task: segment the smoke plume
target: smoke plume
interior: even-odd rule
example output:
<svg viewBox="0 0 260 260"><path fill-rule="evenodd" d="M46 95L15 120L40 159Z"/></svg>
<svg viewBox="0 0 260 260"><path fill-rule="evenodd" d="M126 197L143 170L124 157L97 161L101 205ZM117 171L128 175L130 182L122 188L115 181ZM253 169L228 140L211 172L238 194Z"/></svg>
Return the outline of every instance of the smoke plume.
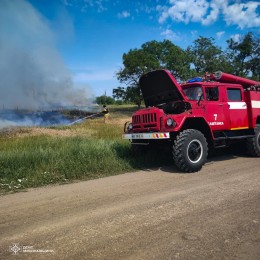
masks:
<svg viewBox="0 0 260 260"><path fill-rule="evenodd" d="M31 4L23 0L1 0L0 3L0 95L0 108L11 109L32 109L47 108L68 105L79 105L86 104L86 89L79 89L74 87L69 71L67 70L59 53L55 45L57 37L50 28L49 23Z"/></svg>

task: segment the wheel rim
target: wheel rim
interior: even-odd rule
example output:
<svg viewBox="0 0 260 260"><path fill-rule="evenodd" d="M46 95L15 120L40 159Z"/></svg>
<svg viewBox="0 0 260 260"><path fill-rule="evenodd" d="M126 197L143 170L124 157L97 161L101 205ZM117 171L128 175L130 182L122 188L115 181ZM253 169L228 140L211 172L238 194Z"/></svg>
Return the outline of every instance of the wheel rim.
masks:
<svg viewBox="0 0 260 260"><path fill-rule="evenodd" d="M187 156L190 162L195 163L199 162L202 157L203 153L203 148L202 144L199 140L195 139L196 140L192 140L188 145L187 152Z"/></svg>
<svg viewBox="0 0 260 260"><path fill-rule="evenodd" d="M257 139L257 144L259 148L260 146L260 134L259 132Z"/></svg>

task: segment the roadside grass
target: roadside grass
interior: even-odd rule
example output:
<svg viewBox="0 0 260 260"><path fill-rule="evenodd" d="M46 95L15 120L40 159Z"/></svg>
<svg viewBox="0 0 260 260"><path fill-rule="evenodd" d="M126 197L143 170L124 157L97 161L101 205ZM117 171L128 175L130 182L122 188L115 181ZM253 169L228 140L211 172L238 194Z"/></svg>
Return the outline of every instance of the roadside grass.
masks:
<svg viewBox="0 0 260 260"><path fill-rule="evenodd" d="M129 112L126 107L126 112L118 111L115 106L112 118L108 124L104 124L102 118L87 121L80 124L69 126L45 128L20 128L10 133L0 134L0 193L14 192L28 188L57 183L66 183L77 180L88 180L113 175L145 168L160 167L158 166L169 164L170 160L169 155L165 156L164 154L151 151L138 155L132 153L130 143L126 140L121 139L123 128L122 121L129 119Z"/></svg>

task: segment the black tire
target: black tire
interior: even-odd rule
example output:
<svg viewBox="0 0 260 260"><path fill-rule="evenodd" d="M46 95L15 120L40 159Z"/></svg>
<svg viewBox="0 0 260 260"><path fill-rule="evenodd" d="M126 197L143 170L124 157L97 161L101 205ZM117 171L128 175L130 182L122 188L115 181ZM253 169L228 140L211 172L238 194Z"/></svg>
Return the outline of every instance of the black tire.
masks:
<svg viewBox="0 0 260 260"><path fill-rule="evenodd" d="M200 170L205 163L207 159L208 153L208 148L206 139L203 134L199 131L194 129L188 129L183 131L179 134L174 142L173 149L173 159L175 164L181 171L188 172L195 172Z"/></svg>
<svg viewBox="0 0 260 260"><path fill-rule="evenodd" d="M256 125L258 126L255 129L255 137L251 138L248 138L247 141L247 150L250 155L256 157L260 157L260 125Z"/></svg>

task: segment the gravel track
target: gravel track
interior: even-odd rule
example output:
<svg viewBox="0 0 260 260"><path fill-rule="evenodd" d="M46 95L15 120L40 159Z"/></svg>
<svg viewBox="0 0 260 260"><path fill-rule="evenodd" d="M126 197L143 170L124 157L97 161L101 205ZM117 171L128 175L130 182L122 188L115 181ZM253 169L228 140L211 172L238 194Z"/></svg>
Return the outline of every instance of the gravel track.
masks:
<svg viewBox="0 0 260 260"><path fill-rule="evenodd" d="M174 167L165 167L158 169L147 169L142 171L114 176L101 179L58 186L50 186L7 195L0 197L0 259L180 259L260 259L260 159L227 154L213 156L199 173L182 174ZM14 254L15 248L20 251Z"/></svg>

